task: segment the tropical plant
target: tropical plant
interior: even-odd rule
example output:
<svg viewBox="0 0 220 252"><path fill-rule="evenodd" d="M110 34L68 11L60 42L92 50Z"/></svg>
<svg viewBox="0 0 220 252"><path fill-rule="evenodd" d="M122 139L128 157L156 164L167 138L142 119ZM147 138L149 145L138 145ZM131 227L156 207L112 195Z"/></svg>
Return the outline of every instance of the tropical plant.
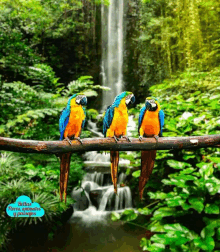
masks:
<svg viewBox="0 0 220 252"><path fill-rule="evenodd" d="M141 245L144 251L214 251L218 249L220 244L219 227L220 229L219 207L220 203L218 195L220 188L220 162L219 153L216 148L210 148L206 149L182 150L158 151L154 169L149 181L144 192L144 202L138 202L137 204L139 215L132 210L126 210L122 215L115 213L112 217L114 221L120 219L135 225L141 226L146 229L146 238L142 238ZM219 75L219 67L210 72L195 72L187 71L183 73L150 88L153 97L157 97L165 113L165 127L163 136L184 136L195 135L216 134L220 133L220 119L219 115L220 105L219 101L220 91L218 83ZM133 179L130 181L132 190L136 192L140 170L138 170L132 173ZM135 153L128 156L133 166L140 166L140 153ZM132 109L130 112L134 113L136 122L140 113L138 111L141 106L140 104L137 109ZM125 152L123 157L126 158Z"/></svg>

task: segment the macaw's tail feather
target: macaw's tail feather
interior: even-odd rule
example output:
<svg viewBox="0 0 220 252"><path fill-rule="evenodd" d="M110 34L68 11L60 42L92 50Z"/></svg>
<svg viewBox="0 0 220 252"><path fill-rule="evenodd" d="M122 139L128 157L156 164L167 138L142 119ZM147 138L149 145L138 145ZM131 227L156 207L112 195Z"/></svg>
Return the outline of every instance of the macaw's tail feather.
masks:
<svg viewBox="0 0 220 252"><path fill-rule="evenodd" d="M145 185L147 182L148 181L153 169L156 155L156 150L153 150L149 151L142 151L141 154L141 174L139 180L139 191L140 199L142 199L143 195L143 193Z"/></svg>
<svg viewBox="0 0 220 252"><path fill-rule="evenodd" d="M112 183L113 181L114 189L115 193L117 193L117 173L118 169L119 157L119 151L110 151L111 169Z"/></svg>
<svg viewBox="0 0 220 252"><path fill-rule="evenodd" d="M64 194L64 198L66 204L66 202L67 187L69 174L70 166L70 162L72 153L65 153L60 155L60 198L62 202L63 200L63 192Z"/></svg>

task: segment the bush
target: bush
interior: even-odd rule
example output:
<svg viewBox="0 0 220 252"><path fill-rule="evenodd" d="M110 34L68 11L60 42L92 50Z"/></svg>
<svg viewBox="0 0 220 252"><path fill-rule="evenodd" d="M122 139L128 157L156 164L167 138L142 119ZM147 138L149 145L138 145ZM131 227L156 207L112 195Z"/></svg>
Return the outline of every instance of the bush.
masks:
<svg viewBox="0 0 220 252"><path fill-rule="evenodd" d="M220 188L220 162L219 153L216 148L209 148L205 149L157 151L155 166L149 181L146 186L144 193L144 202L138 202L140 216L136 215L131 211L121 215L114 214L112 219L116 220L121 219L143 227L148 230L145 237L141 239L141 246L144 250L157 252L162 251L213 251L219 248L220 242L220 219L219 215L220 209L220 201L218 196ZM220 69L216 68L211 72L186 72L170 80L166 80L161 84L151 87L152 96L158 98L162 108L165 113L165 127L163 136L186 136L195 135L220 134L220 119L219 115L220 105L220 90L218 82L220 73ZM134 171L131 188L137 188L140 171ZM140 153L136 154L129 154L131 162L136 165L140 165ZM138 121L139 109L143 104L131 111L135 116L135 120ZM143 216L146 216L143 222Z"/></svg>

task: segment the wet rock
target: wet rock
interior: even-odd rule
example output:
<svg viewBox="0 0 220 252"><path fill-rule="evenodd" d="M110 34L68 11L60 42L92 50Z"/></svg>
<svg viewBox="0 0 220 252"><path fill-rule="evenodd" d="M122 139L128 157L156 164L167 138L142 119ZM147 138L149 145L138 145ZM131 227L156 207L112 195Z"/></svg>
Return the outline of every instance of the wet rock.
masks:
<svg viewBox="0 0 220 252"><path fill-rule="evenodd" d="M74 209L82 211L86 210L89 206L89 200L84 191L81 187L80 189L76 190L73 191L71 195L74 200L76 201L73 205Z"/></svg>
<svg viewBox="0 0 220 252"><path fill-rule="evenodd" d="M104 193L107 191L107 187L106 189L104 188L100 188L102 189L98 189L90 191L89 196L91 201L94 206L98 209L102 198Z"/></svg>

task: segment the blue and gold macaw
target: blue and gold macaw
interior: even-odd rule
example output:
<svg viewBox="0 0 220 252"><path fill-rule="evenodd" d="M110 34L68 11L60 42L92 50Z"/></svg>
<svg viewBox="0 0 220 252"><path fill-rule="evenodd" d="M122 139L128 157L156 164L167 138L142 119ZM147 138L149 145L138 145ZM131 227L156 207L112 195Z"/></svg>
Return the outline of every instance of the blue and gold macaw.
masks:
<svg viewBox="0 0 220 252"><path fill-rule="evenodd" d="M127 106L128 105L135 102L135 97L131 92L125 91L116 97L112 105L108 106L106 110L103 122L103 133L105 137L114 137L114 138L117 143L119 137L122 137L130 141L130 140L126 135L128 119L128 115ZM116 194L117 192L117 174L119 158L119 152L117 151L110 151L111 163L111 173L112 179L114 186L114 190Z"/></svg>
<svg viewBox="0 0 220 252"><path fill-rule="evenodd" d="M84 108L82 106L87 104L87 98L85 95L81 94L75 94L70 97L68 101L67 106L62 112L59 120L60 140L64 140L68 141L71 146L71 142L72 138L77 140L82 144L80 137L81 131L83 127L84 129L85 123L86 113ZM63 199L63 192L64 194L64 198L66 204L66 197L68 180L69 174L71 155L73 153L65 153L60 155L60 196L61 202Z"/></svg>
<svg viewBox="0 0 220 252"><path fill-rule="evenodd" d="M154 137L158 142L158 136L162 137L162 133L164 124L164 113L162 109L161 111L158 101L148 97L147 99L146 97L145 105L140 111L138 126L139 136L140 141L141 141L143 137ZM150 150L148 151L142 151L141 154L141 175L139 179L139 191L140 199L142 199L145 185L149 179L153 169L156 155L156 150Z"/></svg>

